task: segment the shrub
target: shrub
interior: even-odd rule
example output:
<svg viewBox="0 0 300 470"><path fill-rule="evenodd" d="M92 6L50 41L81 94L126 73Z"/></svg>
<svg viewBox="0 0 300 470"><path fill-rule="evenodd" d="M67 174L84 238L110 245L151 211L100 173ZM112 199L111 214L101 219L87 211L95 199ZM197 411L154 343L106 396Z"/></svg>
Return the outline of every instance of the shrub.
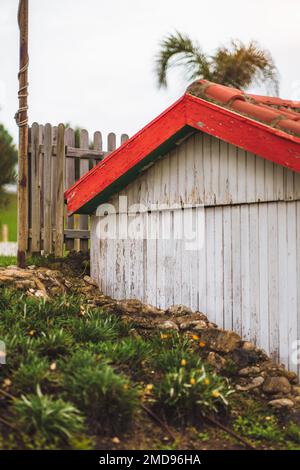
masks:
<svg viewBox="0 0 300 470"><path fill-rule="evenodd" d="M36 394L32 394L15 400L13 404L13 410L20 430L36 437L42 437L48 443L60 441L65 444L70 439L75 437L83 431L84 427L84 420L77 408L73 405L60 399L56 400L49 396L42 394L38 386Z"/></svg>
<svg viewBox="0 0 300 470"><path fill-rule="evenodd" d="M20 366L14 374L12 381L14 390L25 392L34 392L37 388L37 386L42 384L45 381L50 380L50 374L48 361L44 358L40 358L36 353L31 352L27 358Z"/></svg>
<svg viewBox="0 0 300 470"><path fill-rule="evenodd" d="M197 368L189 369L185 366L166 374L158 385L155 391L156 399L159 405L164 407L177 418L185 420L212 412L218 412L228 406L227 398L233 392L226 381L215 374L206 371L204 366L199 363Z"/></svg>
<svg viewBox="0 0 300 470"><path fill-rule="evenodd" d="M88 352L84 353L77 351L64 366L64 381L63 385L67 397L76 403L80 409L86 413L99 431L106 432L115 431L126 428L129 424L138 406L138 390L123 373L118 374L108 365L104 363L100 364L94 355Z"/></svg>

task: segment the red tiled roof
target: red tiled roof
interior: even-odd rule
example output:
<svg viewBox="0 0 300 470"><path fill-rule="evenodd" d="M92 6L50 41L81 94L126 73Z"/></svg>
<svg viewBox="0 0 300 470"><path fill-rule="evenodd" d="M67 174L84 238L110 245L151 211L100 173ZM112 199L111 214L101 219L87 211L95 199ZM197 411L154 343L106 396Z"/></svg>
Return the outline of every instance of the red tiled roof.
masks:
<svg viewBox="0 0 300 470"><path fill-rule="evenodd" d="M300 103L276 98L247 94L240 90L201 80L192 84L181 98L107 157L66 191L65 196L69 215L76 213L92 213L98 205L109 200L111 195L123 188L151 163L178 144L194 130L199 130L275 163L300 173Z"/></svg>
<svg viewBox="0 0 300 470"><path fill-rule="evenodd" d="M300 136L300 102L290 100L286 100L276 97L263 96L251 94L247 94L241 90L210 82L206 80L200 80L195 82L188 88L187 92L200 98L212 101L217 104L225 107L241 114L259 121L272 127L280 129L292 135Z"/></svg>

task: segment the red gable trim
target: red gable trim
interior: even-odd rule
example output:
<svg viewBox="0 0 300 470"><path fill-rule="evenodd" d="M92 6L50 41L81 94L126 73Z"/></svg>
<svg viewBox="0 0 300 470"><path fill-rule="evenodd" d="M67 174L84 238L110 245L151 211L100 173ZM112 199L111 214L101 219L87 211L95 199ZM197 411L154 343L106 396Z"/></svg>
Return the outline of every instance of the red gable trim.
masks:
<svg viewBox="0 0 300 470"><path fill-rule="evenodd" d="M100 163L68 190L65 194L69 214L82 211L87 204L91 205L92 200L140 163L165 142L186 126L205 132L229 143L298 172L300 172L300 139L274 128L202 99L186 93L182 98L146 126Z"/></svg>

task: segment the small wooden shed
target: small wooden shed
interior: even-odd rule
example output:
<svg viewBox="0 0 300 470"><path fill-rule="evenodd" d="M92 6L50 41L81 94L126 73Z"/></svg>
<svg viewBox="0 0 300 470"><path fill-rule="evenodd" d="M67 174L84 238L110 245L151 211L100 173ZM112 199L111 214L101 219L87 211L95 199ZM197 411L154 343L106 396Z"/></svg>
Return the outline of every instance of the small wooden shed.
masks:
<svg viewBox="0 0 300 470"><path fill-rule="evenodd" d="M184 96L99 164L65 193L69 212L91 214L91 263L92 275L103 292L116 298L136 298L159 307L183 304L207 314L210 320L227 329L232 329L257 344L293 370L298 369L295 353L300 330L300 102L247 94L239 90L201 80L191 85ZM101 216L116 217L118 233L136 216L148 226L150 222L158 237L141 236L131 239L119 236L115 239L105 238L99 229L99 217L95 216L97 208ZM200 249L186 249L186 241L176 235L184 208L189 215L183 225L193 224L193 215L203 222ZM164 237L164 228L171 231L172 237ZM127 197L127 206L120 202L119 196ZM116 209L110 213L108 202ZM137 233L141 226L135 223Z"/></svg>

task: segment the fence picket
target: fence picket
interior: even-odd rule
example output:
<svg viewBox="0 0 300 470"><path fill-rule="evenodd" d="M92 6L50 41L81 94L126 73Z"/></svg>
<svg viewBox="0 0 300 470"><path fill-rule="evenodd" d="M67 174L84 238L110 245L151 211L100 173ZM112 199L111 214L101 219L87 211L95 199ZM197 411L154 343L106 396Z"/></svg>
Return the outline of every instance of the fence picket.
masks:
<svg viewBox="0 0 300 470"><path fill-rule="evenodd" d="M31 182L30 186L31 192L31 208L30 212L31 238L30 251L33 253L39 253L41 248L40 241L41 218L40 217L40 166L39 161L40 131L39 126L37 123L33 123L31 131L31 146L32 150L31 155Z"/></svg>
<svg viewBox="0 0 300 470"><path fill-rule="evenodd" d="M129 136L126 134L122 134L121 137L121 145L129 139Z"/></svg>
<svg viewBox="0 0 300 470"><path fill-rule="evenodd" d="M52 210L51 206L52 200L51 196L52 178L52 141L53 137L52 132L52 127L50 124L46 124L45 128L44 147L44 213L44 225L43 223L44 231L44 253L47 255L52 253Z"/></svg>
<svg viewBox="0 0 300 470"><path fill-rule="evenodd" d="M115 150L116 148L116 137L115 133L112 133L112 132L108 134L107 141L107 148L108 152L111 152Z"/></svg>
<svg viewBox="0 0 300 470"><path fill-rule="evenodd" d="M102 135L100 131L96 131L94 134L94 142L93 146L94 150L101 152L103 150L102 146L103 147ZM93 166L94 166L98 163L95 159L93 162Z"/></svg>
<svg viewBox="0 0 300 470"><path fill-rule="evenodd" d="M55 249L55 256L59 257L63 256L64 250L64 187L65 161L65 127L62 123L58 126L57 147L57 176L56 209L56 226Z"/></svg>
<svg viewBox="0 0 300 470"><path fill-rule="evenodd" d="M66 158L66 167L65 186L65 190L72 186L75 182L75 159L71 158ZM66 145L71 147L75 147L75 134L73 129L67 128L65 136L65 141ZM66 250L70 251L74 250L74 239L66 239ZM70 216L72 217L67 217L66 224L68 229L74 229L74 216Z"/></svg>
<svg viewBox="0 0 300 470"><path fill-rule="evenodd" d="M55 253L57 257L63 256L65 245L67 252L76 249L87 253L89 246L89 217L85 215L67 217L64 202L64 191L75 183L78 178L83 176L105 156L116 149L116 133L110 133L107 137L107 152L103 151L102 133L98 131L94 133L92 146L89 145L89 133L85 130L80 131L78 140L73 129L66 129L62 123L57 127L52 127L49 123L44 126L34 123L29 131L29 203L28 242L29 252L49 254ZM120 140L121 144L128 140L127 134L122 134Z"/></svg>
<svg viewBox="0 0 300 470"><path fill-rule="evenodd" d="M80 148L87 149L89 148L89 135L87 131L85 130L81 130L80 135ZM87 215L80 215L79 222L79 229L82 230L88 230L89 226L89 219ZM89 164L88 160L81 159L80 162L80 177L84 176L89 170ZM88 240L80 240L80 250L83 252L87 252L89 243Z"/></svg>

